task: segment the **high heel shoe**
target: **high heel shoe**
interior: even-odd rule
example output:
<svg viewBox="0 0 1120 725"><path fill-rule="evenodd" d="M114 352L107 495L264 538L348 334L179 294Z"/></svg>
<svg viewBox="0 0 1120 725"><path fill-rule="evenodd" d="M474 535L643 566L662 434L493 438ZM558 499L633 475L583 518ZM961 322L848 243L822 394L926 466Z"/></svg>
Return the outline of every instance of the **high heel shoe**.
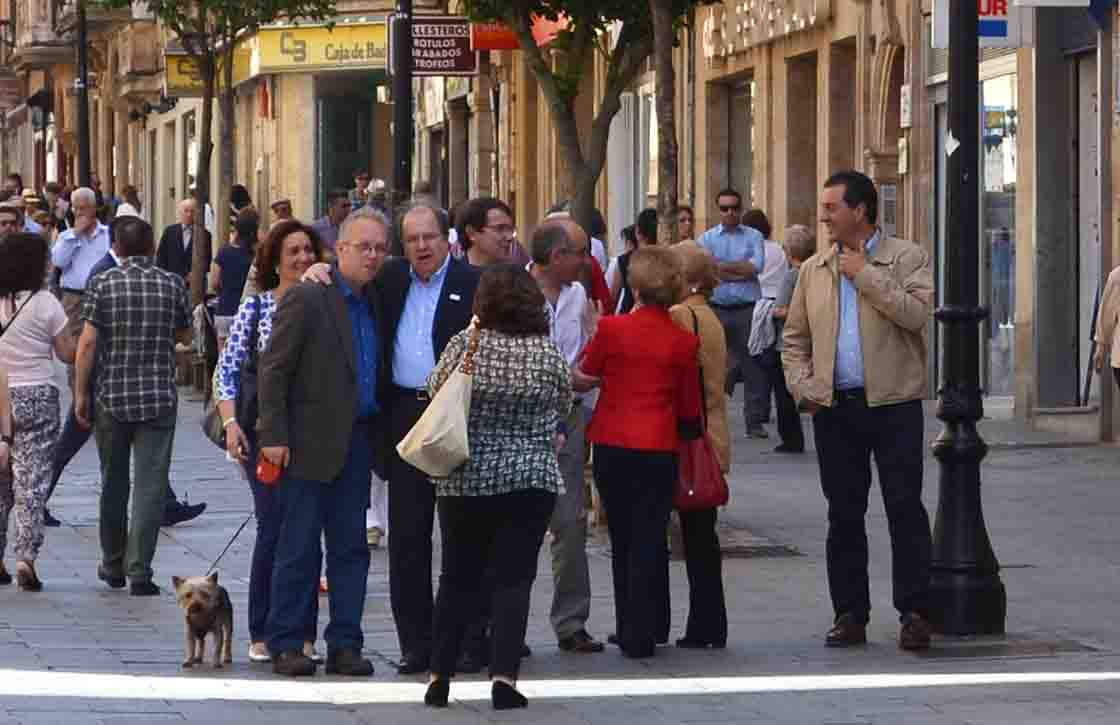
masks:
<svg viewBox="0 0 1120 725"><path fill-rule="evenodd" d="M492 705L495 710L504 710L522 708L528 707L528 699L512 686L507 683L500 681L494 681L492 685Z"/></svg>
<svg viewBox="0 0 1120 725"><path fill-rule="evenodd" d="M444 678L431 681L424 696L424 705L431 707L444 708L448 706L449 688L449 679Z"/></svg>
<svg viewBox="0 0 1120 725"><path fill-rule="evenodd" d="M17 571L16 576L18 584L22 591L37 592L42 590L42 583L35 571L34 566L31 562L20 561L17 565Z"/></svg>

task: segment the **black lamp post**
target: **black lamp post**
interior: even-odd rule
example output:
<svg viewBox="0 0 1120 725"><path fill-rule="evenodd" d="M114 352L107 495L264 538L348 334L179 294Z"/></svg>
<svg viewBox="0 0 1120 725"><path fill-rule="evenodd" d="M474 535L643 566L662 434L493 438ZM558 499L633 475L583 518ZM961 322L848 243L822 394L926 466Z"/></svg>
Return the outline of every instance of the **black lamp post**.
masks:
<svg viewBox="0 0 1120 725"><path fill-rule="evenodd" d="M392 90L394 109L393 139L394 147L394 163L393 188L396 197L395 202L403 201L411 191L413 138L414 130L412 84L413 61L412 54L412 35L413 7L412 0L397 0L396 13L393 19L392 28L393 65Z"/></svg>
<svg viewBox="0 0 1120 725"><path fill-rule="evenodd" d="M948 101L949 137L946 142L948 205L945 303L935 313L945 332L942 361L944 380L939 392L938 417L945 425L932 450L940 465L939 500L933 538L930 615L936 631L953 635L1002 634L1005 628L1006 594L983 519L980 490L980 465L989 450L975 427L984 414L979 379L979 326L989 312L979 304L979 94L978 9L976 0L949 0L950 36Z"/></svg>
<svg viewBox="0 0 1120 725"><path fill-rule="evenodd" d="M77 94L77 120L78 145L77 170L79 186L91 187L91 175L90 148L91 144L89 122L88 71L88 50L85 0L76 0L77 41L76 48L77 57L76 64L76 77L74 83Z"/></svg>

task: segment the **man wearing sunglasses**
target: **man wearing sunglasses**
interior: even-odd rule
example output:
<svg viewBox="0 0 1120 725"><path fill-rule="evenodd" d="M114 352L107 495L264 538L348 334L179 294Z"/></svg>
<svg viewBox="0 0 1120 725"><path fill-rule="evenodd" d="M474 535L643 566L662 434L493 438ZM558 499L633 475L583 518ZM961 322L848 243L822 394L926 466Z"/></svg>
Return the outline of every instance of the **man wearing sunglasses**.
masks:
<svg viewBox="0 0 1120 725"><path fill-rule="evenodd" d="M725 330L728 352L727 393L731 395L737 382L742 381L744 385L744 417L748 438L767 438L768 434L762 423L765 412L765 374L747 352L755 303L762 295L758 279L765 262L764 240L760 232L740 224L742 201L739 191L728 188L718 192L716 199L720 214L720 224L706 231L698 242L715 257L721 282L711 298L711 304Z"/></svg>

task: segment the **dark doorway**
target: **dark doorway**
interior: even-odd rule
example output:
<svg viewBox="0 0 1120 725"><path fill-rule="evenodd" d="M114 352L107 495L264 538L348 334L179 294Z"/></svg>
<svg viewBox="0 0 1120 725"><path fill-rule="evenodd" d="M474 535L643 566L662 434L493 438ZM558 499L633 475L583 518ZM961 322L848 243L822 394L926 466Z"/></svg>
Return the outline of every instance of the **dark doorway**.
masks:
<svg viewBox="0 0 1120 725"><path fill-rule="evenodd" d="M318 97L318 143L319 155L316 203L316 216L323 214L326 206L326 195L333 188L350 189L353 185L353 174L356 169L368 167L371 155L372 135L372 102L369 97L353 95L336 96L331 95Z"/></svg>

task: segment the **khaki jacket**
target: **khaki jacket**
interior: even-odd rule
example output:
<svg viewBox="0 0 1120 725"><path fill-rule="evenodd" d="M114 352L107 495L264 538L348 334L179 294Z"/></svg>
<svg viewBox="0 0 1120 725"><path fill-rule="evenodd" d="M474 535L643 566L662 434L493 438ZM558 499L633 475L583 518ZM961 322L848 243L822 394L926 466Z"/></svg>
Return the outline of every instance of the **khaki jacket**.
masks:
<svg viewBox="0 0 1120 725"><path fill-rule="evenodd" d="M927 354L926 329L932 313L933 285L928 256L920 247L900 239L883 236L868 257L866 267L852 280L858 291L859 318L866 393L870 407L921 399L927 396ZM814 255L803 264L784 328L782 361L789 390L798 403L808 401L830 408L834 401L834 374L839 326L840 283L837 257L833 247Z"/></svg>
<svg viewBox="0 0 1120 725"><path fill-rule="evenodd" d="M1116 267L1108 276L1101 298L1098 314L1097 328L1094 335L1094 340L1100 347L1101 360L1108 360L1112 368L1120 368L1120 315L1120 267Z"/></svg>
<svg viewBox="0 0 1120 725"><path fill-rule="evenodd" d="M700 344L698 350L698 363L702 367L705 386L704 394L707 432L722 471L728 473L730 466L730 439L725 386L727 358L727 347L723 326L703 295L695 294L670 309L670 316L677 325L690 333L694 332L694 314Z"/></svg>

